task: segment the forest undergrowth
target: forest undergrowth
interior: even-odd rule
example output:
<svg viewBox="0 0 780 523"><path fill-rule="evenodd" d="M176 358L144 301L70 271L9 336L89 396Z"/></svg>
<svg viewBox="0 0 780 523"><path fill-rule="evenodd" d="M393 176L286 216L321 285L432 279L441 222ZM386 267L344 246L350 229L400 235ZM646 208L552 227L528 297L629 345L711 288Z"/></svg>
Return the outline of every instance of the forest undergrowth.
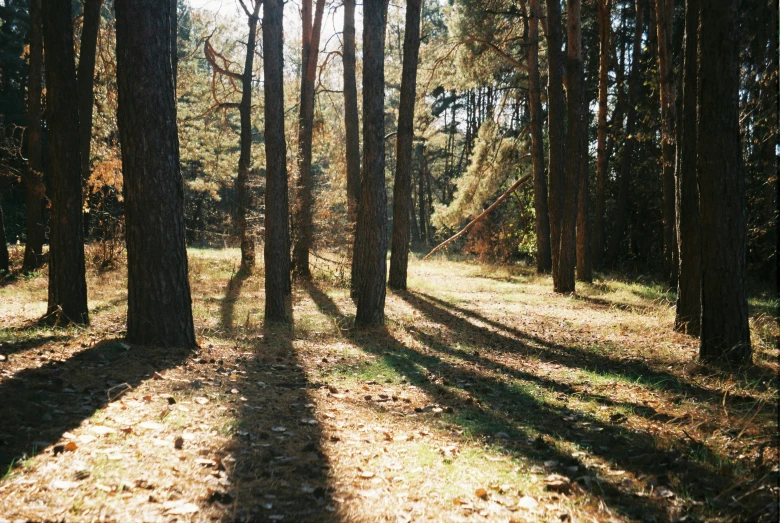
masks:
<svg viewBox="0 0 780 523"><path fill-rule="evenodd" d="M35 323L46 310L46 273L4 278L0 288L0 521L594 521L776 521L778 514L778 360L777 302L757 292L750 300L755 365L744 369L719 369L697 362L697 339L673 332L674 296L650 280L630 281L617 275L601 275L593 285L579 284L576 297L553 294L550 278L523 267L498 267L445 258L410 264L409 292L387 294L387 323L382 329L356 330L350 291L331 279L327 269L293 288L294 327L263 328L263 267L250 276L238 272L239 250L190 250L190 276L199 349L194 351L132 346L123 341L126 305L125 269L88 272L91 326L54 329Z"/></svg>

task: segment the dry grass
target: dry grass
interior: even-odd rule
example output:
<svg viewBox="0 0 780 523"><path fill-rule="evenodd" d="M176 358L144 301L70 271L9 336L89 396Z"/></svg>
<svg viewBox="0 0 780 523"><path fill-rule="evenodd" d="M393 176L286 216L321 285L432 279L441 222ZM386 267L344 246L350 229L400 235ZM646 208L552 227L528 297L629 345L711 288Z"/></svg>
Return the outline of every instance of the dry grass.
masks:
<svg viewBox="0 0 780 523"><path fill-rule="evenodd" d="M0 383L0 462L6 475L0 481L0 520L63 521L563 521L774 520L777 516L778 449L777 444L777 324L768 312L774 304L760 299L752 301L757 366L729 373L698 364L695 339L672 332L672 297L650 282L626 282L617 277L579 286L577 297L554 295L550 280L529 271L443 260L411 264L410 292L388 294L386 328L367 331L350 329L355 310L346 289L318 283L296 285L293 329L263 330L263 270L247 278L235 273L239 257L237 250L199 250L189 253L199 351L189 353L123 344L124 271L88 274L93 325L86 329L48 329L32 324L45 310L46 282L43 275L0 283Z"/></svg>

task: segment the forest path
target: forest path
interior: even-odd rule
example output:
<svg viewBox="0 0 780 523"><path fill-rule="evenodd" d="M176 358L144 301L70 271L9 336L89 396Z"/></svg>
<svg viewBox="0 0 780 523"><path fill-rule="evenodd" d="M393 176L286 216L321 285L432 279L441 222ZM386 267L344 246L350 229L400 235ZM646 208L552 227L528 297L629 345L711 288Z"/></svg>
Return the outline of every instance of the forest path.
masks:
<svg viewBox="0 0 780 523"><path fill-rule="evenodd" d="M0 481L0 520L63 521L665 521L686 516L696 519L776 518L777 348L769 344L777 329L753 300L757 367L734 375L697 364L695 339L674 333L670 297L658 286L606 278L592 285L579 285L577 297L554 295L550 280L525 269L510 269L443 260L411 264L410 293L388 293L386 328L364 331L350 329L355 310L346 289L318 282L295 286L293 328L262 329L263 273L245 279L234 274L239 251L191 250L190 267L199 350L192 352L127 346L121 339L124 311L124 271L89 275L92 324L88 329L54 329L26 326L45 308L46 284L44 276L0 286L0 464L5 475Z"/></svg>

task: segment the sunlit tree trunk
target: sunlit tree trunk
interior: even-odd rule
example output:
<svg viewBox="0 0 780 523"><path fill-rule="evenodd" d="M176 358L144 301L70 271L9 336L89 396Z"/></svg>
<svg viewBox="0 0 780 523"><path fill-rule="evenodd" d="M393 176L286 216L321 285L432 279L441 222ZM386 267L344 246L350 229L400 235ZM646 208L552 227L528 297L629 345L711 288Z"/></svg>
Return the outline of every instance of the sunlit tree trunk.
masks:
<svg viewBox="0 0 780 523"><path fill-rule="evenodd" d="M302 43L301 96L299 110L298 158L299 174L295 208L296 239L293 251L293 270L299 277L310 278L309 257L312 240L312 200L313 196L312 179L312 148L314 105L314 85L319 47L320 32L324 8L324 0L317 0L314 19L312 24L311 0L303 0L302 5L303 30Z"/></svg>
<svg viewBox="0 0 780 523"><path fill-rule="evenodd" d="M284 130L283 53L283 0L265 0L263 20L264 98L266 165L266 180L265 203L266 208L264 260L265 268L265 322L286 322L291 320L290 301L291 292L290 273L290 250L288 188L286 162L286 146Z"/></svg>
<svg viewBox="0 0 780 523"><path fill-rule="evenodd" d="M698 138L698 180L700 192L702 267L702 309L700 357L705 360L715 360L735 364L750 363L751 351L746 288L746 217L745 180L741 165L741 154L739 130L739 40L738 36L739 2L735 0L712 0L701 8L699 85L700 93Z"/></svg>
<svg viewBox="0 0 780 523"><path fill-rule="evenodd" d="M414 134L414 112L416 97L417 67L420 38L420 16L422 0L407 0L403 53L404 53L401 85L396 154L396 173L394 185L392 249L389 278L390 288L405 290L407 286L408 253L410 236L411 192L412 150Z"/></svg>
<svg viewBox="0 0 780 523"><path fill-rule="evenodd" d="M592 264L594 268L599 269L602 263L604 250L605 236L606 184L608 173L607 139L608 129L607 121L608 105L608 92L609 56L612 30L611 9L612 4L611 0L599 0L598 4L599 26L599 72L597 158L596 196L592 243L593 247Z"/></svg>
<svg viewBox="0 0 780 523"><path fill-rule="evenodd" d="M540 11L539 0L530 0L528 64L529 90L529 101L532 166L534 174L534 200L536 220L537 252L537 273L548 273L552 267L549 211L548 204L547 182L544 161L543 124L542 120L541 87L538 56L539 40L539 27Z"/></svg>
<svg viewBox="0 0 780 523"><path fill-rule="evenodd" d="M192 346L196 345L192 314L187 255L185 246L184 189L180 168L170 36L170 3L151 0L116 0L118 120L122 153L128 266L128 292L127 339L133 343L172 346Z"/></svg>
<svg viewBox="0 0 780 523"><path fill-rule="evenodd" d="M82 196L78 100L71 7L70 2L57 2L45 1L43 7L47 100L47 117L49 156L49 174L51 182L51 216L49 266L49 285L47 315L49 321L63 323L88 323L88 317L82 219Z"/></svg>
<svg viewBox="0 0 780 523"><path fill-rule="evenodd" d="M25 180L26 192L26 243L22 271L27 272L37 269L41 264L45 232L42 208L45 198L45 188L43 180L43 157L41 117L42 113L41 99L42 91L43 42L42 37L42 11L41 0L30 0L30 29L27 120L27 136L28 146L27 150L28 164Z"/></svg>
<svg viewBox="0 0 780 523"><path fill-rule="evenodd" d="M354 244L354 234L356 230L356 225L361 178L360 167L359 123L356 79L355 34L355 0L344 0L344 24L343 63L343 78L345 111L344 115L345 125L345 146L346 162L348 230L351 236L351 243ZM351 273L352 290L354 293L355 271L357 266L355 252L352 248Z"/></svg>
<svg viewBox="0 0 780 523"><path fill-rule="evenodd" d="M675 330L697 336L700 331L701 299L701 247L699 213L699 202L697 180L697 156L698 52L699 0L686 0L685 12L684 56L680 140L677 152L676 195L677 238L678 242L679 262L675 325Z"/></svg>
<svg viewBox="0 0 780 523"><path fill-rule="evenodd" d="M364 0L363 58L363 168L355 247L358 255L358 271L356 300L357 304L356 323L360 325L378 325L383 323L386 288L387 215L386 211L387 199L385 188L384 117L384 31L386 16L386 0Z"/></svg>

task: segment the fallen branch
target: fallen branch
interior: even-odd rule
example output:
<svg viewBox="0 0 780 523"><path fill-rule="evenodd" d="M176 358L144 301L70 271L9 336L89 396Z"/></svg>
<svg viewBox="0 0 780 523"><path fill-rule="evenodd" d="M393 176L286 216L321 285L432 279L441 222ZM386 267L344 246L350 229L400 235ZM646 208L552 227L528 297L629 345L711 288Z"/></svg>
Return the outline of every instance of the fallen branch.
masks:
<svg viewBox="0 0 780 523"><path fill-rule="evenodd" d="M436 252L463 235L475 224L480 220L485 217L498 206L507 198L519 187L524 183L531 179L532 175L529 173L519 179L492 204L457 233L437 246L423 258L424 262Z"/></svg>

